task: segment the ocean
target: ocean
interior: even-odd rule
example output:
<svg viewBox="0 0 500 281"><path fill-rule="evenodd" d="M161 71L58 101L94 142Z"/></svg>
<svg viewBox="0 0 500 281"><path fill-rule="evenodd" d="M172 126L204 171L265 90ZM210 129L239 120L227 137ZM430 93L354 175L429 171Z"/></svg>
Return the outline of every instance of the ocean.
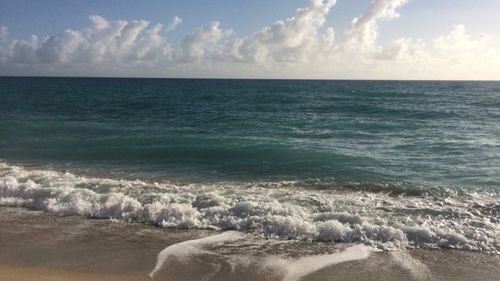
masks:
<svg viewBox="0 0 500 281"><path fill-rule="evenodd" d="M449 248L499 253L500 177L500 82L282 80L58 78L0 77L0 206L23 207L58 214L117 220L172 228L232 230L268 238L363 244L382 249L417 248Z"/></svg>

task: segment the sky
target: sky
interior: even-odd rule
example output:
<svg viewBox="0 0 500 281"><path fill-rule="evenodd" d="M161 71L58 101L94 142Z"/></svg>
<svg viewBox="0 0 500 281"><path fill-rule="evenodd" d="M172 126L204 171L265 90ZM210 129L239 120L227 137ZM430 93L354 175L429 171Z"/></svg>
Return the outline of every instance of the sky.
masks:
<svg viewBox="0 0 500 281"><path fill-rule="evenodd" d="M355 79L500 80L500 1L496 0L244 0L194 0L172 1L132 0L31 0L0 0L0 75L61 76L244 78Z"/></svg>

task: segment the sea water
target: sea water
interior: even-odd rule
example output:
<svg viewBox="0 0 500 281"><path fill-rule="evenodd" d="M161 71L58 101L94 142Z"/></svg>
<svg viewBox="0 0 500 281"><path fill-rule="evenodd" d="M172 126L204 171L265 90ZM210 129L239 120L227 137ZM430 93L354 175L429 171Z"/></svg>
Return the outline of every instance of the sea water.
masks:
<svg viewBox="0 0 500 281"><path fill-rule="evenodd" d="M58 78L30 78L2 77L0 84L0 205L25 207L66 215L79 215L91 218L110 218L166 227L232 230L278 239L294 239L357 243L385 249L412 247L436 248L440 247L499 252L500 174L500 82L241 80Z"/></svg>

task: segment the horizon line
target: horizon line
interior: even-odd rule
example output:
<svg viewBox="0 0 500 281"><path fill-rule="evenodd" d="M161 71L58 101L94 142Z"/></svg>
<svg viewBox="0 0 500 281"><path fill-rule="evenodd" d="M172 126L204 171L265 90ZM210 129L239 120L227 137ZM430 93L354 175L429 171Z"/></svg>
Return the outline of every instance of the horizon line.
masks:
<svg viewBox="0 0 500 281"><path fill-rule="evenodd" d="M230 77L157 77L135 76L73 76L51 75L0 75L0 78L65 78L88 79L149 79L182 80L254 80L287 81L379 81L384 82L382 81L419 82L500 82L500 80L482 79L473 79L469 80L463 79L388 79L366 78L368 79L360 78L272 78L244 77L240 78Z"/></svg>

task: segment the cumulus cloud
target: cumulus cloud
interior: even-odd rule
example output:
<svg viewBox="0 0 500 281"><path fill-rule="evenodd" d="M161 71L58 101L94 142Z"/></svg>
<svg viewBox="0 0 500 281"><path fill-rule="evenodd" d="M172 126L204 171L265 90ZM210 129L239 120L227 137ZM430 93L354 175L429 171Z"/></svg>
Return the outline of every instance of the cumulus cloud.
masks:
<svg viewBox="0 0 500 281"><path fill-rule="evenodd" d="M8 32L8 28L5 26L0 25L0 40L5 39L7 38Z"/></svg>
<svg viewBox="0 0 500 281"><path fill-rule="evenodd" d="M166 31L170 31L175 29L178 25L182 23L182 19L180 17L176 16L174 16L167 26L166 29Z"/></svg>
<svg viewBox="0 0 500 281"><path fill-rule="evenodd" d="M364 51L369 51L374 49L376 40L379 34L378 31L378 22L382 20L391 20L399 17L400 15L397 11L398 8L407 3L407 0L375 0L367 12L360 16L353 19L349 28L346 32L344 46L346 48Z"/></svg>
<svg viewBox="0 0 500 281"><path fill-rule="evenodd" d="M137 60L159 60L171 57L172 48L167 41L161 34L163 24L157 24L151 27L148 21L142 20L126 22L122 20L110 21L96 14L89 17L92 27L80 30L68 29L61 33L44 38L40 40L35 36L27 40L13 40L1 47L3 64L11 63L15 65L24 63L61 65L94 63L125 63ZM172 19L171 29L180 22L180 17Z"/></svg>
<svg viewBox="0 0 500 281"><path fill-rule="evenodd" d="M470 52L475 52L483 50L487 46L486 42L490 39L489 36L483 35L478 39L474 39L468 34L464 25L460 24L454 26L448 34L440 36L433 41L435 48L442 52L446 53L451 52L457 53Z"/></svg>
<svg viewBox="0 0 500 281"><path fill-rule="evenodd" d="M30 64L36 62L37 58L35 54L38 46L38 41L39 41L37 36L32 35L29 40L13 40L9 45L8 49L4 51L7 57L10 57L12 62L15 63L26 64Z"/></svg>
<svg viewBox="0 0 500 281"><path fill-rule="evenodd" d="M36 50L36 54L42 62L48 63L57 62L68 62L78 60L78 58L75 58L79 49L86 39L83 36L80 32L72 30L68 30L58 35L48 37L42 44L39 49Z"/></svg>
<svg viewBox="0 0 500 281"><path fill-rule="evenodd" d="M93 25L93 28L97 30L101 30L107 28L109 25L108 21L104 18L98 15L92 15L88 17L91 21Z"/></svg>
<svg viewBox="0 0 500 281"><path fill-rule="evenodd" d="M401 38L396 40L389 46L385 48L382 48L379 52L375 54L375 58L383 60L397 60L412 61L429 57L425 51L426 44L421 39L417 40L410 38Z"/></svg>
<svg viewBox="0 0 500 281"><path fill-rule="evenodd" d="M430 41L409 37L395 39L392 43L383 45L378 41L380 22L400 18L399 10L408 0L373 0L366 11L352 20L343 34L339 37L333 27L325 25L337 0L310 0L307 6L299 9L291 16L263 27L249 35L238 35L218 21L213 21L196 28L176 43L166 38L183 20L179 17L174 17L164 25L160 23L153 24L145 20L128 21L120 20L110 20L98 15L90 15L90 27L81 29L68 29L60 33L43 38L34 35L27 39L12 38L6 27L0 25L0 74L26 74L41 73L45 75L112 75L135 76L201 76L319 78L421 78L428 79L479 78L500 79L500 63L499 44L486 35L474 36L468 33L464 25L456 25L449 32Z"/></svg>
<svg viewBox="0 0 500 281"><path fill-rule="evenodd" d="M336 0L311 0L308 7L298 9L293 17L278 21L270 26L266 26L256 33L248 37L238 38L228 43L226 47L228 55L233 59L240 61L260 62L273 61L308 61L312 55L329 52L333 45L334 37L334 32L333 28L328 28L324 34L319 34L319 30L324 24L331 7L335 5Z"/></svg>
<svg viewBox="0 0 500 281"><path fill-rule="evenodd" d="M220 28L220 22L214 21L203 26L198 28L192 33L184 38L182 42L182 54L183 58L187 60L200 59L207 53L213 53L215 47L217 43L221 38L230 34L232 32L229 30L224 30Z"/></svg>
<svg viewBox="0 0 500 281"><path fill-rule="evenodd" d="M459 24L452 27L449 33L438 37L433 40L432 46L435 51L434 63L439 65L441 69L445 69L448 73L452 73L466 75L471 79L478 79L482 77L492 77L498 79L500 78L500 49L491 43L491 37L484 34L474 37L468 33L464 25Z"/></svg>

